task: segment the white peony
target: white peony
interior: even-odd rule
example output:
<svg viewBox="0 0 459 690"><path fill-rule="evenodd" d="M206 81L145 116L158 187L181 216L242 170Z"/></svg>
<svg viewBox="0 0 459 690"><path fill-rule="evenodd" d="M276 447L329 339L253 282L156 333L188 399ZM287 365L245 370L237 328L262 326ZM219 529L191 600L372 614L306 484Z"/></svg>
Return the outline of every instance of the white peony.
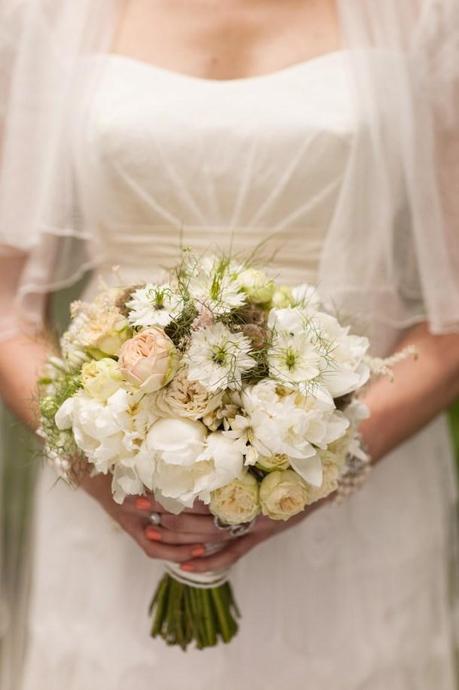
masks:
<svg viewBox="0 0 459 690"><path fill-rule="evenodd" d="M203 385L206 390L213 392L221 391L227 388L240 388L242 374L255 366L256 362L250 355L251 347L251 341L241 333L232 333L223 323L216 323L213 325L196 332L192 336L189 348L185 356L185 360L188 366L188 376L190 380L197 381Z"/></svg>
<svg viewBox="0 0 459 690"><path fill-rule="evenodd" d="M207 502L210 500L210 492L225 485L241 473L243 465L243 457L238 445L218 432L207 435L207 430L202 423L188 419L175 419L159 419L153 426L147 438L147 448L155 456L156 468L151 488L155 491L155 496L171 512L179 512L186 507L191 507L197 497Z"/></svg>

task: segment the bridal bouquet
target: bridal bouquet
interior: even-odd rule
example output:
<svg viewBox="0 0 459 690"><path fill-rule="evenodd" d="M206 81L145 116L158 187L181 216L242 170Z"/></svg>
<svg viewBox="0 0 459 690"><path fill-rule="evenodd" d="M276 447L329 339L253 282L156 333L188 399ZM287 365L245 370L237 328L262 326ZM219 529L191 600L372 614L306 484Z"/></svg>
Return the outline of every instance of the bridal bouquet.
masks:
<svg viewBox="0 0 459 690"><path fill-rule="evenodd" d="M356 465L367 463L356 428L366 412L355 396L371 375L367 339L353 334L322 306L316 290L307 284L291 288L278 284L255 266L224 256L197 257L185 249L181 260L166 282L105 288L89 303L73 303L71 325L61 340L61 358L51 357L40 383L41 432L47 457L61 477L75 485L82 472L111 474L113 499L121 504L126 496L152 492L165 509L177 514L198 499L208 505L219 526L243 532L260 513L274 520L287 520L338 489L343 492L356 473ZM152 602L152 634L184 648L194 640L200 649L230 639L236 634L238 612L226 574L216 573L201 578L185 573L172 564L165 564L166 571Z"/></svg>

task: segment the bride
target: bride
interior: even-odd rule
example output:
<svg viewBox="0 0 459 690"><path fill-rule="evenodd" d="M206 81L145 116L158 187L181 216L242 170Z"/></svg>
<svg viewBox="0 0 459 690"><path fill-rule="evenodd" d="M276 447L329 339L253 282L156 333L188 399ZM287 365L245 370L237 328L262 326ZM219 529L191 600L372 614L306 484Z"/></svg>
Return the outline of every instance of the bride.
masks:
<svg viewBox="0 0 459 690"><path fill-rule="evenodd" d="M246 536L228 541L201 504L179 516L170 515L150 497L139 497L115 505L107 478L87 479L77 491L57 483L48 468L42 471L36 486L32 575L25 661L6 690L113 690L122 689L257 690L284 687L294 690L453 690L455 686L452 572L456 485L447 427L442 413L459 393L458 121L459 63L453 49L459 30L456 1L416 0L282 0L100 0L4 0L2 10L2 167L0 181L0 389L5 402L33 429L37 423L32 404L37 377L50 348L46 317L49 294L92 269L84 296L93 295L100 276L110 284L114 264L123 281L137 282L174 264L181 243L200 251L221 249L265 255L273 274L285 283L314 282L371 338L374 354L384 355L414 344L419 356L395 365L395 384L381 379L365 393L371 414L360 430L375 467L363 489L338 506L325 502L284 526L261 517ZM232 580L244 615L239 636L229 645L185 654L149 637L147 612L150 594L161 573L161 558L175 561L190 574L234 566ZM207 546L225 539L224 548L216 554ZM148 521L152 511L160 514L159 526Z"/></svg>

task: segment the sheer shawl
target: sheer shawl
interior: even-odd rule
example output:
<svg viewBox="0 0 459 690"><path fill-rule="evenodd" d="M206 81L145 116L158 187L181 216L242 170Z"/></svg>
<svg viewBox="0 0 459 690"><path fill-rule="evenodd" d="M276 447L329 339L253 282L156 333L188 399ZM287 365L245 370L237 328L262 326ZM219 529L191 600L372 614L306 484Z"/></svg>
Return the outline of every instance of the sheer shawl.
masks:
<svg viewBox="0 0 459 690"><path fill-rule="evenodd" d="M369 321L402 329L422 320L428 320L433 333L459 330L459 3L455 0L338 0L343 43L350 65L349 72L359 126L337 204L332 214L321 259L319 275L321 290L349 312ZM120 12L121 0L0 0L0 339L10 338L20 332L35 332L44 326L48 293L69 284L98 263L103 249L94 244L94 230L80 203L85 193L85 180L72 165L71 135L91 98ZM96 53L100 58L81 80L81 66L87 57ZM368 158L368 141L373 155Z"/></svg>
<svg viewBox="0 0 459 690"><path fill-rule="evenodd" d="M402 328L427 318L434 333L447 332L459 328L459 59L459 4L452 0L338 0L344 48L347 53L359 127L337 205L331 218L320 264L320 282L322 291L347 310L370 322L381 321ZM0 8L1 132L0 175L0 337L9 337L21 329L38 329L43 323L47 293L71 282L99 260L101 248L91 247L91 261L86 250L95 237L91 219L84 216L80 202L85 192L85 179L72 165L70 136L97 81L97 71L103 68L104 59L93 61L81 80L81 67L86 56L107 51L121 5L120 0L3 0ZM370 141L372 157L367 156Z"/></svg>

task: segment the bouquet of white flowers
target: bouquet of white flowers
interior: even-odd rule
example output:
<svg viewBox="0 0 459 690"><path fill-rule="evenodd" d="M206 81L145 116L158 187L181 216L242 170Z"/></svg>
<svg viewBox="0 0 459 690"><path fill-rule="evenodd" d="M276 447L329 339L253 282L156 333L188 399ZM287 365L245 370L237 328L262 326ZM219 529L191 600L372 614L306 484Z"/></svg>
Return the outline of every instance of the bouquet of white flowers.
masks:
<svg viewBox="0 0 459 690"><path fill-rule="evenodd" d="M258 268L225 256L196 257L187 249L166 282L103 289L91 303L73 303L71 325L61 340L61 358L51 357L40 383L41 434L44 438L46 455L61 476L74 485L81 470L112 475L113 500L122 503L126 496L150 492L169 511L176 513L192 507L196 498L208 504L219 525L244 526L261 514L276 520L288 520L309 505L342 488L367 460L356 429L366 409L354 396L369 379L368 339L353 334L322 306L315 289L306 284L291 288L279 285ZM168 565L154 598L152 634L185 648L193 639L200 649L232 638L237 630L237 610L228 579L217 573L198 580Z"/></svg>

